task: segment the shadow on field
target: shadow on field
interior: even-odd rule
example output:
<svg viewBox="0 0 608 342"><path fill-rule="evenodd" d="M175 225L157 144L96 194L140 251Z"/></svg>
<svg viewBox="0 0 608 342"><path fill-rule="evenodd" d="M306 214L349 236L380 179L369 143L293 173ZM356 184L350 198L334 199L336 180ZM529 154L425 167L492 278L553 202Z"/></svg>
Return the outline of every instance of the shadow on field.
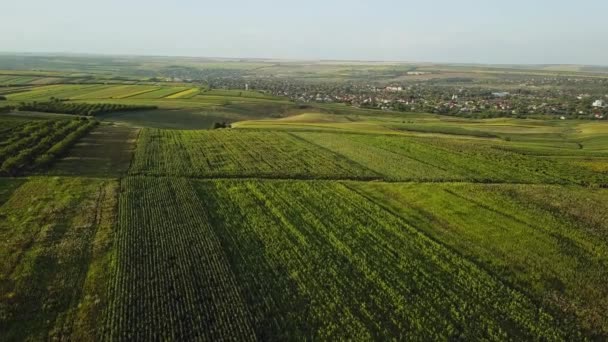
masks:
<svg viewBox="0 0 608 342"><path fill-rule="evenodd" d="M151 128L182 129L210 129L215 122L228 121L231 119L221 113L190 110L166 109L158 109L158 110L127 112L118 112L106 114L98 117L104 121L111 121L119 123L123 123L134 127Z"/></svg>

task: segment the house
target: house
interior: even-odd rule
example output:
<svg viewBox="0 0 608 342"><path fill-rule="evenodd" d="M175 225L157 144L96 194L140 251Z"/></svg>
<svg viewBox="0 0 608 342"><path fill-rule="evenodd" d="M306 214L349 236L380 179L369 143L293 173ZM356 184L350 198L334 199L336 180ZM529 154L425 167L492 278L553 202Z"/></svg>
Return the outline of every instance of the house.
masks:
<svg viewBox="0 0 608 342"><path fill-rule="evenodd" d="M593 102L592 107L599 108L603 108L607 105L606 104L603 100L599 99L601 100L597 100Z"/></svg>
<svg viewBox="0 0 608 342"><path fill-rule="evenodd" d="M388 86L384 89L387 91L401 91L404 89L400 86Z"/></svg>

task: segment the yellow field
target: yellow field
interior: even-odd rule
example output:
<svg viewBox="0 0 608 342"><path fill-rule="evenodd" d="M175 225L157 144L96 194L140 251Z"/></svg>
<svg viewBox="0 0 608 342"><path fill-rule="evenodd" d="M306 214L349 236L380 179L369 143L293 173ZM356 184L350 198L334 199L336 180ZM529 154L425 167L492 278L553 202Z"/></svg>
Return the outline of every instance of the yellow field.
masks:
<svg viewBox="0 0 608 342"><path fill-rule="evenodd" d="M173 99L186 97L191 96L193 96L198 93L200 89L198 88L191 88L193 89L188 89L181 92L176 93L166 97L168 99Z"/></svg>

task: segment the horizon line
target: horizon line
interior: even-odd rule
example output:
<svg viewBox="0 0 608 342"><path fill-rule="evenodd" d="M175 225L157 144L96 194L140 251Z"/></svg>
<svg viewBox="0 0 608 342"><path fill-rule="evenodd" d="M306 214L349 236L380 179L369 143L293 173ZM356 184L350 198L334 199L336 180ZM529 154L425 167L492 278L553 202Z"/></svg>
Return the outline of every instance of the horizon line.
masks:
<svg viewBox="0 0 608 342"><path fill-rule="evenodd" d="M120 53L75 52L55 51L40 51L36 52L28 51L4 51L0 50L0 55L14 55L53 56L112 57L151 58L205 59L216 60L228 60L237 62L242 60L249 61L274 61L297 62L335 62L358 63L382 63L405 64L426 64L476 66L568 66L591 67L608 67L608 65L594 64L560 63L493 63L471 62L428 61L387 60L369 59L344 59L322 58L285 58L263 57L225 57L219 56L185 55L142 54Z"/></svg>

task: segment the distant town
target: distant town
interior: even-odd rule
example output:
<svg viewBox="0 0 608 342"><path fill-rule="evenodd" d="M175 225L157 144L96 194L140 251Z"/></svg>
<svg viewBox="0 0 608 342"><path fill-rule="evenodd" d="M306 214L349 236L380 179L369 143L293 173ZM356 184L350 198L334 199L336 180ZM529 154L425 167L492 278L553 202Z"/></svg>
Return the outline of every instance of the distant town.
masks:
<svg viewBox="0 0 608 342"><path fill-rule="evenodd" d="M323 103L343 103L357 107L410 112L419 112L480 118L512 116L516 117L541 116L554 116L563 119L573 118L605 120L608 116L608 80L600 79L558 79L554 78L530 79L524 83L499 85L462 82L462 80L440 80L398 84L383 85L364 83L309 83L300 81L259 79L255 80L220 78L209 83L213 87L232 87L252 89L279 96L285 96L297 102L306 103L318 102ZM559 87L549 88L545 85L562 83Z"/></svg>

